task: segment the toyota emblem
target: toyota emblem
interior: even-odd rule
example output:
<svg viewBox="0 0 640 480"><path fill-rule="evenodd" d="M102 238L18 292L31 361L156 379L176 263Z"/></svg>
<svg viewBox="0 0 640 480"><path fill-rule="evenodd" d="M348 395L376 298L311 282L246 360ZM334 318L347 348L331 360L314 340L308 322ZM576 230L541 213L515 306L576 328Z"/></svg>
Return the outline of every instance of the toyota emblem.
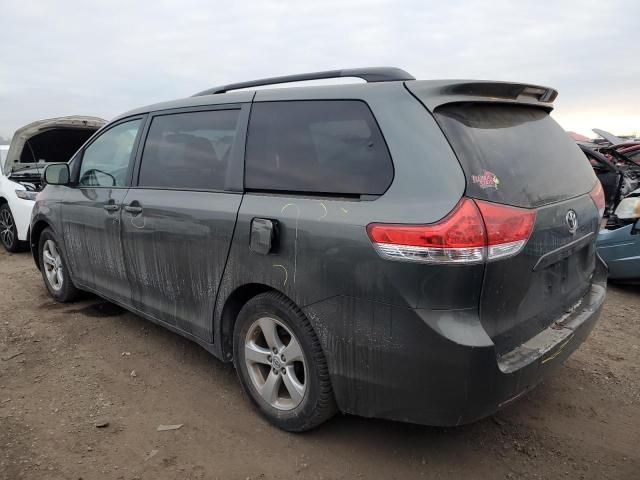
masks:
<svg viewBox="0 0 640 480"><path fill-rule="evenodd" d="M576 212L573 210L569 210L567 213L565 218L568 229L571 234L575 234L577 230L578 226L578 220Z"/></svg>

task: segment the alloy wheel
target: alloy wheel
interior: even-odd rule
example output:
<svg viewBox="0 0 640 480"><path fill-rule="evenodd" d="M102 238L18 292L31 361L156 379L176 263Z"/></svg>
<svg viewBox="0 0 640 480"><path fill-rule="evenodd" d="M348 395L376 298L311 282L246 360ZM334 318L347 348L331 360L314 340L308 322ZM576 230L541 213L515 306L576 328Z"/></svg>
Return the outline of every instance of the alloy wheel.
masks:
<svg viewBox="0 0 640 480"><path fill-rule="evenodd" d="M14 222L11 213L8 209L2 209L0 212L0 239L6 247L11 247L14 243L15 239L14 230Z"/></svg>
<svg viewBox="0 0 640 480"><path fill-rule="evenodd" d="M247 333L244 344L245 363L253 386L264 401L274 408L281 410L291 410L302 404L307 388L307 370L304 354L298 340L288 327L278 320L271 317L261 317L252 324Z"/></svg>
<svg viewBox="0 0 640 480"><path fill-rule="evenodd" d="M42 255L43 264L47 280L52 289L58 292L62 287L64 279L63 272L63 266L61 257L55 242L51 240L47 240L43 246Z"/></svg>

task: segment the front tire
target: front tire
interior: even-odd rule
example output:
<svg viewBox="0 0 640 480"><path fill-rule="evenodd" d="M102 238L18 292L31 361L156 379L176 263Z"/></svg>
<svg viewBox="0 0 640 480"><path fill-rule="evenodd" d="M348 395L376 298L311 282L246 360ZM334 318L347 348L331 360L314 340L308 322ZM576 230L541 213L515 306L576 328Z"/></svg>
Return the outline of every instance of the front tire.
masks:
<svg viewBox="0 0 640 480"><path fill-rule="evenodd" d="M292 432L300 432L312 429L331 418L337 412L326 361L319 342L311 325L302 311L290 300L278 292L268 292L252 298L240 311L234 330L234 363L243 388L259 411L269 422L281 429Z"/></svg>
<svg viewBox="0 0 640 480"><path fill-rule="evenodd" d="M39 241L39 247L38 251L40 268L45 285L51 296L57 301L63 303L70 302L78 298L80 291L76 288L71 279L67 265L56 238L51 229L47 228L41 234Z"/></svg>
<svg viewBox="0 0 640 480"><path fill-rule="evenodd" d="M11 253L16 253L25 250L26 242L19 241L16 224L10 208L8 204L5 203L0 206L0 242L7 251Z"/></svg>

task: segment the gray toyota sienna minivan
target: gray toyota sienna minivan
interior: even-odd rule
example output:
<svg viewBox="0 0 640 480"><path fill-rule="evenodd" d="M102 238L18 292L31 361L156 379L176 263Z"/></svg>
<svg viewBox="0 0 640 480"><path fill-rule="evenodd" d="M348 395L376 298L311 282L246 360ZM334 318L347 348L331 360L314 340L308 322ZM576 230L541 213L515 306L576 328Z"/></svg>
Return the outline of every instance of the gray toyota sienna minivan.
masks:
<svg viewBox="0 0 640 480"><path fill-rule="evenodd" d="M398 68L370 68L305 74L221 86L184 99L137 109L115 119L94 135L67 164L50 165L45 171L46 188L39 194L32 216L31 248L49 293L60 302L71 301L81 290L92 292L195 341L223 361L233 361L247 396L271 423L290 432L311 429L338 412L434 425L458 425L487 416L527 392L570 355L586 338L599 315L605 294L605 266L595 252L595 240L604 206L603 192L583 154L549 115L557 92L547 87L488 81L418 81ZM246 90L263 85L335 77L361 77L363 84Z"/></svg>

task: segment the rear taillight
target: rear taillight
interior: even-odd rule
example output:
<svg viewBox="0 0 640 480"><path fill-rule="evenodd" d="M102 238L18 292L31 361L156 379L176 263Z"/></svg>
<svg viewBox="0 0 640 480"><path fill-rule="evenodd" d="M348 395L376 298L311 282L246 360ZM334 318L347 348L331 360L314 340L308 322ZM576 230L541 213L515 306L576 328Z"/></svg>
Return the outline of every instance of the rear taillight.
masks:
<svg viewBox="0 0 640 480"><path fill-rule="evenodd" d="M532 231L536 215L535 210L514 207L476 200L475 202L478 206L484 221L487 233L487 259L491 260L515 255L524 247Z"/></svg>
<svg viewBox="0 0 640 480"><path fill-rule="evenodd" d="M535 211L463 198L448 215L436 223L423 225L385 224L370 224L367 228L368 234L380 256L390 259L434 263L476 263L515 255L523 248L532 230L535 219Z"/></svg>
<svg viewBox="0 0 640 480"><path fill-rule="evenodd" d="M594 203L599 213L600 219L602 219L604 215L605 209L605 204L606 206L604 192L602 185L598 179L594 188L590 191L590 196Z"/></svg>
<svg viewBox="0 0 640 480"><path fill-rule="evenodd" d="M371 224L367 227L368 235L381 256L394 259L438 263L464 263L483 262L486 236L483 222L477 207L471 199L463 198L449 214L437 223L425 225Z"/></svg>

